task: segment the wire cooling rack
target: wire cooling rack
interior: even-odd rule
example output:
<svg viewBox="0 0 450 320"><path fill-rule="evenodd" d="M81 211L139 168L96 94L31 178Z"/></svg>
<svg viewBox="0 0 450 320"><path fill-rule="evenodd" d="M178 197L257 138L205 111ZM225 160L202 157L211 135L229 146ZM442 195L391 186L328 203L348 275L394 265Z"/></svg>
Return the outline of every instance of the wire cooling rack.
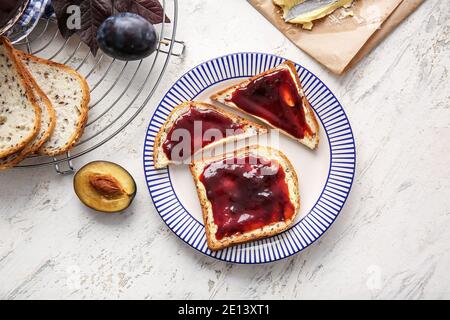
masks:
<svg viewBox="0 0 450 320"><path fill-rule="evenodd" d="M17 48L28 52L37 56L65 64L75 69L83 75L89 83L91 94L89 117L83 136L76 146L69 152L58 157L32 156L23 161L18 167L32 167L48 165L53 165L59 174L71 174L74 170L72 160L82 156L98 148L109 141L126 128L148 103L158 86L166 70L171 56L182 56L185 48L184 42L176 40L176 34L178 18L178 0L161 0L165 14L171 19L171 23L163 23L157 26L160 41L156 52L144 60L127 62L116 60L99 52L95 58L77 36L65 40L61 37L54 19L41 19L32 32L24 39L13 43Z"/></svg>

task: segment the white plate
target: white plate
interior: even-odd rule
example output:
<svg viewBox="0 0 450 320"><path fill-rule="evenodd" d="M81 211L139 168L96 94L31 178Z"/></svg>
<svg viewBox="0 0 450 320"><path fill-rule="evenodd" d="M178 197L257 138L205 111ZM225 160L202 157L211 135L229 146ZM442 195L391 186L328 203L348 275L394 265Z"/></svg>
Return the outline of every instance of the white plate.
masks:
<svg viewBox="0 0 450 320"><path fill-rule="evenodd" d="M157 108L149 124L144 147L144 170L151 197L158 212L169 227L174 233L192 247L205 254L224 261L238 263L265 263L285 258L302 250L320 237L334 221L341 210L348 196L353 180L356 162L355 144L350 124L341 105L325 85L306 69L296 64L306 95L317 115L320 125L320 142L317 150L312 151L295 141L280 134L278 147L290 160L298 173L301 201L301 209L296 222L290 229L276 236L232 247L216 252L210 251L207 246L201 210L192 176L186 166L173 166L168 169L154 169L153 164L153 145L155 136L173 108L184 101L191 100L211 102L209 98L213 93L273 67L286 60L282 57L261 53L237 53L207 61L194 68L180 78L167 93ZM271 140L260 137L260 144Z"/></svg>

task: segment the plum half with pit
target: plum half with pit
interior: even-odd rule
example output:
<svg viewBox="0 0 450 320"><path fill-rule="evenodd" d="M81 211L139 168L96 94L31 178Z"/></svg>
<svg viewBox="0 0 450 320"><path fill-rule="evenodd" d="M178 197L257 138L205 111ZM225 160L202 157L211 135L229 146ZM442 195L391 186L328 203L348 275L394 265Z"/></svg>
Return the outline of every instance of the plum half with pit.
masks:
<svg viewBox="0 0 450 320"><path fill-rule="evenodd" d="M101 24L97 31L97 42L101 50L108 55L119 60L129 61L142 59L147 57L157 50L158 36L154 26L140 15L132 13L119 13L108 18Z"/></svg>
<svg viewBox="0 0 450 320"><path fill-rule="evenodd" d="M74 186L75 192L81 201L87 206L95 210L106 213L119 212L125 210L132 202L136 194L136 184L132 176L122 167L114 163L106 161L95 161L86 165L78 171L74 178Z"/></svg>

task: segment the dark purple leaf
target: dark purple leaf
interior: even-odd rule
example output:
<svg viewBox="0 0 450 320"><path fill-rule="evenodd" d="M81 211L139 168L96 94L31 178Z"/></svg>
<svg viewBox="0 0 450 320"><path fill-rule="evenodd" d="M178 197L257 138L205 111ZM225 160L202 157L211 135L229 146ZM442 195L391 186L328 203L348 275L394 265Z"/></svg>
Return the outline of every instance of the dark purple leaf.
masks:
<svg viewBox="0 0 450 320"><path fill-rule="evenodd" d="M112 15L112 8L110 0L84 0L81 4L81 29L77 32L83 42L87 44L90 48L94 56L95 56L98 50L98 47L96 39L97 30L106 18Z"/></svg>
<svg viewBox="0 0 450 320"><path fill-rule="evenodd" d="M63 37L67 39L74 34L78 34L81 40L88 45L93 55L97 55L98 47L96 40L97 30L104 20L113 14L112 0L52 0L52 4L58 21L58 27ZM171 22L167 16L164 17L163 9L158 0L114 0L115 12L130 12L138 14L147 19L150 23L155 24L166 22ZM79 6L81 15L80 28L75 28L71 27L69 22L73 19L72 12L68 11L71 5Z"/></svg>
<svg viewBox="0 0 450 320"><path fill-rule="evenodd" d="M57 20L58 27L62 36L66 39L73 35L78 30L68 28L67 24L68 18L69 20L70 15L67 11L69 6L72 5L80 5L80 4L82 0L77 1L57 0L53 0L52 2L52 6L55 12L55 13Z"/></svg>
<svg viewBox="0 0 450 320"><path fill-rule="evenodd" d="M115 0L115 6L116 10L120 12L130 12L138 14L145 18L153 24L158 24L163 22L164 9L161 5L158 0ZM165 15L165 21L167 24L171 20Z"/></svg>

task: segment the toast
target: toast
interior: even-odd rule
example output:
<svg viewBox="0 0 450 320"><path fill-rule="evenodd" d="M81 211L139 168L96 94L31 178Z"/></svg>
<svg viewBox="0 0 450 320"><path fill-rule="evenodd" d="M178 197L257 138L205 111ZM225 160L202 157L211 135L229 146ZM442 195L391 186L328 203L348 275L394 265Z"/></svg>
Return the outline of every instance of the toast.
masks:
<svg viewBox="0 0 450 320"><path fill-rule="evenodd" d="M170 164L177 163L177 162L170 160L163 149L163 144L166 140L172 128L178 119L192 108L203 110L211 110L227 118L232 120L232 122L243 126L241 133L223 138L213 142L207 145L193 154L199 153L205 150L213 148L220 144L224 144L231 141L235 141L247 138L259 134L263 134L267 132L266 128L260 125L233 114L217 108L209 104L193 101L188 101L179 105L172 110L167 119L159 131L155 139L153 156L155 168L163 168Z"/></svg>
<svg viewBox="0 0 450 320"><path fill-rule="evenodd" d="M238 110L258 119L272 127L277 129L286 135L298 141L311 149L315 149L319 142L319 126L313 110L305 95L297 72L293 63L289 61L285 61L285 62L273 68L246 80L240 83L227 88L211 96L212 100L217 101L225 105ZM246 88L251 83L261 78L281 70L288 70L295 83L299 97L301 100L306 122L312 133L308 134L301 138L296 137L284 130L274 125L264 118L248 112L231 100L234 93L237 89Z"/></svg>
<svg viewBox="0 0 450 320"><path fill-rule="evenodd" d="M39 153L51 156L59 155L72 149L81 136L83 132L87 119L89 107L90 95L89 87L86 81L78 72L67 66L47 60L32 56L20 51L15 52L50 101L55 111L56 117L56 123L53 133L40 149Z"/></svg>
<svg viewBox="0 0 450 320"><path fill-rule="evenodd" d="M0 68L1 72L0 91L0 158L6 157L24 148L39 132L40 126L41 111L34 94L30 82L28 81L22 65L14 55L14 50L9 42L6 38L0 36Z"/></svg>
<svg viewBox="0 0 450 320"><path fill-rule="evenodd" d="M292 165L285 155L279 151L270 147L254 146L250 146L227 154L192 163L190 169L196 185L198 195L202 209L203 218L205 226L208 246L212 251L220 250L229 246L275 235L280 233L290 227L295 220L300 208L300 199L297 175ZM216 235L220 227L215 222L213 211L213 205L209 198L212 190L207 190L201 179L203 172L209 165L234 157L242 157L248 155L255 155L273 161L274 159L283 170L285 175L284 180L287 186L288 194L288 198L292 206L293 212L291 216L281 221L271 223L249 231L234 234L218 239ZM247 198L249 203L254 205L259 194L252 194ZM233 191L221 190L231 199ZM220 188L224 188L227 179L221 179ZM236 190L242 190L242 186L238 185ZM268 199L272 202L277 199ZM239 207L238 203L235 207Z"/></svg>
<svg viewBox="0 0 450 320"><path fill-rule="evenodd" d="M29 155L37 152L44 143L48 140L54 129L56 121L55 112L48 98L37 85L33 78L30 76L29 80L32 84L34 93L36 97L42 113L41 116L40 130L33 140L29 143L21 150L6 157L0 159L0 170L7 169L15 166L16 165Z"/></svg>

